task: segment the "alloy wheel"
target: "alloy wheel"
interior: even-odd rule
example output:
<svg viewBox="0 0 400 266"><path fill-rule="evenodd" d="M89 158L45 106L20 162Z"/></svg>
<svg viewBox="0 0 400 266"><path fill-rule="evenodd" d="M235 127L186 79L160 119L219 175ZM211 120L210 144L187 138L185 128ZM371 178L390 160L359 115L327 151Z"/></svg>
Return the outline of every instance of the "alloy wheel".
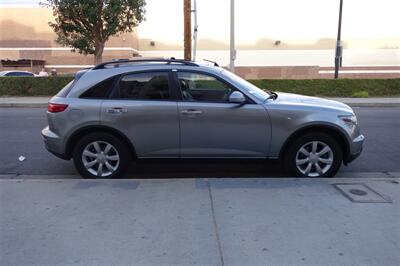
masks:
<svg viewBox="0 0 400 266"><path fill-rule="evenodd" d="M111 176L118 169L120 162L120 157L118 152L116 148L111 144L107 142L103 141L95 141L88 144L84 149L82 153L82 161L84 166L88 172L95 176L100 177L104 177Z"/></svg>
<svg viewBox="0 0 400 266"><path fill-rule="evenodd" d="M323 175L329 171L333 164L334 160L334 155L332 150L330 146L325 143L321 141L312 141L303 145L298 151L296 155L296 166L299 171L304 175L310 177L318 177Z"/></svg>

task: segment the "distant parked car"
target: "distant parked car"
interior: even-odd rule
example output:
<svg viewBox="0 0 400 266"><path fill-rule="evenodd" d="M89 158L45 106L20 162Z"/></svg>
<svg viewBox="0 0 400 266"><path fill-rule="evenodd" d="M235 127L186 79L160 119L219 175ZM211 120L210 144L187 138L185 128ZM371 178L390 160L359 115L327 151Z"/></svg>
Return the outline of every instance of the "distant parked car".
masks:
<svg viewBox="0 0 400 266"><path fill-rule="evenodd" d="M13 70L9 71L4 71L0 72L0 77L6 77L4 76L11 77L33 77L38 76L34 74L34 73L26 71L16 71Z"/></svg>
<svg viewBox="0 0 400 266"><path fill-rule="evenodd" d="M78 72L75 79L49 101L47 115L49 126L43 129L42 134L47 150L64 159L73 159L78 172L85 178L111 178L121 176L133 159L176 158L251 158L282 159L285 167L292 175L304 177L333 177L343 163L348 164L361 154L364 139L353 110L343 103L319 98L285 93L266 92L230 72L216 66L212 67L181 60L150 60L141 60L103 63L89 70Z"/></svg>

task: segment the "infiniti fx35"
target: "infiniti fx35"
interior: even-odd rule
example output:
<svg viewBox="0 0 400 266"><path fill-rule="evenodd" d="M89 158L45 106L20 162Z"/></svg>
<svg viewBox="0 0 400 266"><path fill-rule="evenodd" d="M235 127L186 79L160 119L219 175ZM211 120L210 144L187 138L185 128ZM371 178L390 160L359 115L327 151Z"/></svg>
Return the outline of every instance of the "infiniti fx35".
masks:
<svg viewBox="0 0 400 266"><path fill-rule="evenodd" d="M260 89L230 72L219 67L172 59L157 60L143 59L107 62L77 73L74 79L49 101L47 114L48 126L41 131L47 150L59 157L68 160L72 158L79 173L86 178L109 178L120 177L132 160L152 158L190 158L281 159L286 170L293 176L306 177L333 177L343 163L348 164L360 155L364 139L353 110L345 104L329 100L292 94L268 92Z"/></svg>

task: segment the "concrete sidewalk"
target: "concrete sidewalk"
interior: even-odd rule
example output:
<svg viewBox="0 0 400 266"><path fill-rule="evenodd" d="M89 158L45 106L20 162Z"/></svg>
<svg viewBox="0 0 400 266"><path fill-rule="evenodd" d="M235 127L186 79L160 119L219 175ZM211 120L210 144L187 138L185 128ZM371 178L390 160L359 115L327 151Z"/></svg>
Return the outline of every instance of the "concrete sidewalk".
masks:
<svg viewBox="0 0 400 266"><path fill-rule="evenodd" d="M330 98L328 99L340 101L347 104L353 107L400 107L400 97L394 97L390 98ZM0 107L31 107L46 108L49 97L0 97Z"/></svg>
<svg viewBox="0 0 400 266"><path fill-rule="evenodd" d="M259 265L400 265L400 199L399 178L374 178L294 179L290 178L224 179L199 179L130 180L0 180L0 265ZM332 184L348 184L359 183L362 190L352 187L355 197L347 197ZM354 198L358 201L370 201L363 203L353 202Z"/></svg>

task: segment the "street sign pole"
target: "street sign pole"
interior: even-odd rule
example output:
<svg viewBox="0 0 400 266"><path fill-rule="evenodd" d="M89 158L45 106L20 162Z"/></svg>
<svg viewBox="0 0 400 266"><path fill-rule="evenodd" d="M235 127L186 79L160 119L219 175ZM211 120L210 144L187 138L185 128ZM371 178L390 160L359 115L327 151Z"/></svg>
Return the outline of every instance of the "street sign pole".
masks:
<svg viewBox="0 0 400 266"><path fill-rule="evenodd" d="M235 5L234 0L231 0L231 5L230 12L231 10L230 19L230 63L229 67L231 72L234 72L235 70L236 51L235 48Z"/></svg>
<svg viewBox="0 0 400 266"><path fill-rule="evenodd" d="M339 20L338 29L338 33L336 45L335 60L335 72L334 77L335 79L339 78L339 68L342 67L343 46L343 44L341 40L341 34L342 20L343 0L340 0Z"/></svg>
<svg viewBox="0 0 400 266"><path fill-rule="evenodd" d="M193 53L192 60L195 61L196 61L197 49L198 24L197 4L197 0L193 0L193 10L192 10L194 14L194 22L193 39Z"/></svg>

